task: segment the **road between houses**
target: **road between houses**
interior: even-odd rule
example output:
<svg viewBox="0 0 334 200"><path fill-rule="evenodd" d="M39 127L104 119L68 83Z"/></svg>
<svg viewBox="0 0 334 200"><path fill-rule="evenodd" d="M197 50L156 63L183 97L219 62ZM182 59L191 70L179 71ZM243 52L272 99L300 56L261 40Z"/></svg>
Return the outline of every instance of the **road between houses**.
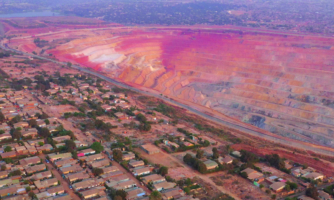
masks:
<svg viewBox="0 0 334 200"><path fill-rule="evenodd" d="M180 102L175 100L153 92L148 89L141 88L141 89L136 88L108 77L96 71L92 71L86 68L82 67L78 65L72 65L72 69L73 68L92 75L100 78L111 83L116 85L139 93L157 98L169 103L185 109L193 113L206 119L220 124L229 128L237 130L248 134L254 136L262 138L272 142L278 143L289 146L293 148L297 148L312 151L317 153L324 154L332 157L334 153L334 149L327 148L327 149L314 145L306 143L300 143L300 142L282 138L278 136L266 134L256 130L259 128L249 128L252 126L244 124L244 125L240 122L238 123L232 119L230 120L220 118L216 115L212 116L198 109L194 106L191 106L192 102ZM66 65L66 63L36 55L9 48L4 45L3 39L0 43L0 48L5 50L10 51L48 61L61 65Z"/></svg>
<svg viewBox="0 0 334 200"><path fill-rule="evenodd" d="M67 181L63 179L61 175L58 170L57 171L51 163L46 163L45 160L46 157L45 154L40 154L39 156L43 161L44 165L45 164L55 177L56 178L59 180L65 191L65 192L71 196L73 200L81 200L74 192L73 190L69 188L69 185Z"/></svg>

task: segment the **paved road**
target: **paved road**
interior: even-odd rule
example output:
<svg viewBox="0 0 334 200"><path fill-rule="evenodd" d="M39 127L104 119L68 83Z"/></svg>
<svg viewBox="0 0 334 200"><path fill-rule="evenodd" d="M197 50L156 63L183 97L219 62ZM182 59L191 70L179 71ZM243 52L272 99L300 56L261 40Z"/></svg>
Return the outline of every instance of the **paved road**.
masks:
<svg viewBox="0 0 334 200"><path fill-rule="evenodd" d="M154 97L188 110L189 111L204 118L223 125L229 128L235 129L253 136L260 137L267 140L289 146L294 148L298 148L313 151L317 153L333 156L334 152L329 150L321 149L315 146L292 141L288 141L284 139L276 137L272 135L268 135L250 128L248 126L234 123L232 121L228 121L214 116L211 116L187 104L178 102L174 100L161 95L143 89L139 89L110 78L104 75L99 73L96 71L92 71L86 68L76 65L72 65L72 67L86 73L88 73L123 88L130 89L133 91ZM66 63L36 55L24 52L9 48L3 44L3 41L1 41L0 46L3 50L11 51L25 55L52 62L61 65L66 65Z"/></svg>

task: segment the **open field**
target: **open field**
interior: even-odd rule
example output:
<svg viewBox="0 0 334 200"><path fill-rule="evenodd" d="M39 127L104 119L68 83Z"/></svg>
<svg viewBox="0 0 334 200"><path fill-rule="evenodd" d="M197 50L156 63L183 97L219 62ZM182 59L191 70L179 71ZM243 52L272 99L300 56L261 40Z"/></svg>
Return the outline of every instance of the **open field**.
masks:
<svg viewBox="0 0 334 200"><path fill-rule="evenodd" d="M159 153L151 155L150 155L146 153L141 149L139 148L135 148L136 152L140 153L141 157L142 157L152 163L158 164L169 167L170 168L174 168L181 167L181 165L179 163L169 159L171 157L167 154L163 153Z"/></svg>

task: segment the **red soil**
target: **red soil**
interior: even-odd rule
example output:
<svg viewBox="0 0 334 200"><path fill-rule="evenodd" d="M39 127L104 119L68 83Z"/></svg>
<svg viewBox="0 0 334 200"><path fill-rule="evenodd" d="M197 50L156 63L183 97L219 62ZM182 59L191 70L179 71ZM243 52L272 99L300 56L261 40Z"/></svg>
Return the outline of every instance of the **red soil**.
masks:
<svg viewBox="0 0 334 200"><path fill-rule="evenodd" d="M295 155L293 152L280 149L274 149L276 150L265 148L257 147L253 147L248 145L242 144L235 144L231 146L234 150L239 150L243 149L254 153L262 157L269 154L278 154L279 156L295 162L298 163L302 164L306 164L311 167L312 167L320 172L325 174L327 176L334 176L334 168L333 164L320 160L319 161L312 158L315 158L307 154L302 154L295 152Z"/></svg>

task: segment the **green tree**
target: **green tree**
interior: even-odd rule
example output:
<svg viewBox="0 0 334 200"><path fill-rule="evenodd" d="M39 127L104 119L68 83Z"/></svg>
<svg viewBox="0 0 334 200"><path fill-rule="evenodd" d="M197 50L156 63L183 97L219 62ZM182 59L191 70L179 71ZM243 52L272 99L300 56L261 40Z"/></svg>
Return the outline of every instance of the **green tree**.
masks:
<svg viewBox="0 0 334 200"><path fill-rule="evenodd" d="M15 129L12 135L13 138L18 140L22 137L20 129L16 129L16 131Z"/></svg>
<svg viewBox="0 0 334 200"><path fill-rule="evenodd" d="M140 113L136 115L136 119L142 123L143 123L147 121L147 118L141 113Z"/></svg>
<svg viewBox="0 0 334 200"><path fill-rule="evenodd" d="M11 176L17 176L21 175L22 171L21 173L21 170L17 169L19 170L15 170L10 173Z"/></svg>
<svg viewBox="0 0 334 200"><path fill-rule="evenodd" d="M250 152L243 150L240 151L241 155L240 159L242 162L249 163L253 163L258 162L259 158L254 154Z"/></svg>
<svg viewBox="0 0 334 200"><path fill-rule="evenodd" d="M6 165L1 165L1 171L5 171L6 169Z"/></svg>
<svg viewBox="0 0 334 200"><path fill-rule="evenodd" d="M203 158L204 154L204 151L202 150L197 150L196 158L200 159Z"/></svg>
<svg viewBox="0 0 334 200"><path fill-rule="evenodd" d="M289 184L285 185L285 190L289 192L290 190L291 192L291 188Z"/></svg>
<svg viewBox="0 0 334 200"><path fill-rule="evenodd" d="M115 196L119 196L124 200L126 200L127 192L126 192L123 190L117 190L115 194Z"/></svg>
<svg viewBox="0 0 334 200"><path fill-rule="evenodd" d="M91 146L92 149L96 151L96 153L99 153L103 151L104 149L105 148L101 145L102 144L98 142L94 142Z"/></svg>
<svg viewBox="0 0 334 200"><path fill-rule="evenodd" d="M159 170L159 175L160 173L163 177L164 176L168 174L168 167L162 166Z"/></svg>
<svg viewBox="0 0 334 200"><path fill-rule="evenodd" d="M41 129L39 133L41 136L46 138L50 136L51 136L51 134L49 130L49 129L44 127L44 128Z"/></svg>
<svg viewBox="0 0 334 200"><path fill-rule="evenodd" d="M213 153L213 159L217 159L219 157L219 153L216 147L215 147L212 149Z"/></svg>
<svg viewBox="0 0 334 200"><path fill-rule="evenodd" d="M240 174L243 178L247 179L248 178L248 174L245 172L241 172Z"/></svg>
<svg viewBox="0 0 334 200"><path fill-rule="evenodd" d="M120 196L118 195L114 197L114 200L122 200L124 199Z"/></svg>
<svg viewBox="0 0 334 200"><path fill-rule="evenodd" d="M99 176L99 175L103 174L103 169L99 168L93 168L92 171L93 172L95 176Z"/></svg>
<svg viewBox="0 0 334 200"><path fill-rule="evenodd" d="M298 187L298 185L297 184L293 182L287 181L286 184L289 185L290 189L293 190L297 189Z"/></svg>
<svg viewBox="0 0 334 200"><path fill-rule="evenodd" d="M267 161L268 161L271 166L273 166L278 169L283 169L285 168L285 164L283 160L283 158L282 160L278 154L273 154L271 155L266 155L265 157Z"/></svg>
<svg viewBox="0 0 334 200"><path fill-rule="evenodd" d="M36 197L35 193L32 191L31 190L28 194L31 199L35 199Z"/></svg>
<svg viewBox="0 0 334 200"><path fill-rule="evenodd" d="M45 119L44 121L46 125L49 125L50 123L49 119Z"/></svg>
<svg viewBox="0 0 334 200"><path fill-rule="evenodd" d="M26 189L26 192L30 192L31 191L31 187L27 186L29 187L24 188Z"/></svg>
<svg viewBox="0 0 334 200"><path fill-rule="evenodd" d="M118 149L114 150L113 151L113 159L118 162L122 161L122 155L123 155L121 151Z"/></svg>
<svg viewBox="0 0 334 200"><path fill-rule="evenodd" d="M150 200L162 200L162 196L160 192L156 191L154 191L150 194L149 199Z"/></svg>
<svg viewBox="0 0 334 200"><path fill-rule="evenodd" d="M192 154L187 153L183 158L183 161L188 164L190 164L193 158L191 155Z"/></svg>
<svg viewBox="0 0 334 200"><path fill-rule="evenodd" d="M306 196L310 197L316 200L320 199L318 198L319 194L317 188L312 184L311 183L309 188L307 188L305 195L306 193Z"/></svg>
<svg viewBox="0 0 334 200"><path fill-rule="evenodd" d="M200 161L198 164L197 170L201 173L205 173L207 170L206 165L202 162Z"/></svg>
<svg viewBox="0 0 334 200"><path fill-rule="evenodd" d="M145 122L146 123L141 123L139 126L139 130L144 131L150 131L151 129L151 125L149 123Z"/></svg>
<svg viewBox="0 0 334 200"><path fill-rule="evenodd" d="M0 113L0 122L3 122L5 119L5 117L1 111Z"/></svg>
<svg viewBox="0 0 334 200"><path fill-rule="evenodd" d="M11 152L12 151L12 147L10 146L6 146L4 149L5 152Z"/></svg>
<svg viewBox="0 0 334 200"><path fill-rule="evenodd" d="M69 61L67 64L67 67L71 67L72 65L71 61L70 63Z"/></svg>
<svg viewBox="0 0 334 200"><path fill-rule="evenodd" d="M43 146L44 144L45 143L41 141L39 142L38 143L39 146Z"/></svg>
<svg viewBox="0 0 334 200"><path fill-rule="evenodd" d="M30 127L37 127L37 121L34 119L30 119L29 122Z"/></svg>
<svg viewBox="0 0 334 200"><path fill-rule="evenodd" d="M70 140L66 140L65 142L65 146L67 151L72 152L76 149L76 145L74 141Z"/></svg>
<svg viewBox="0 0 334 200"><path fill-rule="evenodd" d="M210 144L211 143L207 140L205 140L203 144L204 147L208 147Z"/></svg>

